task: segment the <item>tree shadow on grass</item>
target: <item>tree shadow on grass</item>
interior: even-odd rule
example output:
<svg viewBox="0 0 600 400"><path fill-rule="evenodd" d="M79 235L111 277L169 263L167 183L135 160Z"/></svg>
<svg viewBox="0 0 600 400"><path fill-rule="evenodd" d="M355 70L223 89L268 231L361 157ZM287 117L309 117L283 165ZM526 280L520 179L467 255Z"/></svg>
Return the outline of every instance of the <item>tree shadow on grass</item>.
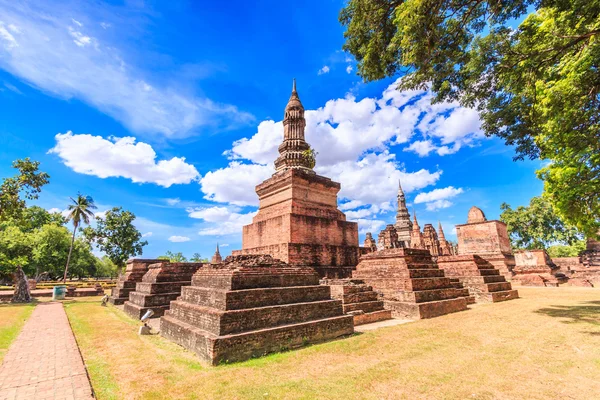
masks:
<svg viewBox="0 0 600 400"><path fill-rule="evenodd" d="M558 305L540 309L534 312L552 317L562 318L567 319L560 322L569 324L578 323L589 324L596 327L600 327L600 301L590 301L579 304L581 305L568 306ZM585 332L595 336L600 335L600 332Z"/></svg>

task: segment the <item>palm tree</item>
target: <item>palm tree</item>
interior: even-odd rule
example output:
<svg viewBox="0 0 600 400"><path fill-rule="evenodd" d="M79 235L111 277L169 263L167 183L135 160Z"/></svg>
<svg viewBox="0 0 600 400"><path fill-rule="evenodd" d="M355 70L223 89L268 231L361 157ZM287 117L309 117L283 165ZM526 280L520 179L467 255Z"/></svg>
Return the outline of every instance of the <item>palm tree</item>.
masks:
<svg viewBox="0 0 600 400"><path fill-rule="evenodd" d="M67 274L77 229L82 221L86 224L90 224L90 218L94 218L94 214L92 210L97 209L91 196L85 196L79 193L78 194L76 199L70 198L73 203L68 206L69 213L67 217L67 221L72 220L74 227L72 238L63 278L63 283L66 283Z"/></svg>

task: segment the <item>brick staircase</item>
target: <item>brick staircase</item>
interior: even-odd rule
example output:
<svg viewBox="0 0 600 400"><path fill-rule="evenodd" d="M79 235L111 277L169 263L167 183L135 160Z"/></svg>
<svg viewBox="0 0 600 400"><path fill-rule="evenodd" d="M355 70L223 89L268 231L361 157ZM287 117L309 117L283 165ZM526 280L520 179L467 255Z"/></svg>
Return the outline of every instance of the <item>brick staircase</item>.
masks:
<svg viewBox="0 0 600 400"><path fill-rule="evenodd" d="M355 326L390 319L392 318L391 311L384 309L384 303L379 297L372 287L365 284L363 280L349 279L323 279L320 284L330 286L332 298L342 300L343 312L353 316Z"/></svg>
<svg viewBox="0 0 600 400"><path fill-rule="evenodd" d="M172 263L163 261L149 266L148 272L143 276L142 281L137 283L135 291L129 293L129 300L124 303L124 311L133 318L139 319L151 308L154 312L153 318L163 316L165 311L169 309L171 301L177 299L181 292L182 287L191 285L192 275L204 264L200 263Z"/></svg>
<svg viewBox="0 0 600 400"><path fill-rule="evenodd" d="M129 293L136 290L136 283L141 281L143 277L148 270L148 266L152 264L164 261L159 259L130 259L127 263L125 272L119 276L115 286L111 290L111 294L109 297L109 303L116 305L123 305L129 298Z"/></svg>
<svg viewBox="0 0 600 400"><path fill-rule="evenodd" d="M442 256L438 257L437 262L438 266L443 270L447 276L458 281L468 289L470 295L474 297L477 302L496 302L509 300L518 298L518 293L500 272L497 268L485 259L476 255L456 255L452 256Z"/></svg>
<svg viewBox="0 0 600 400"><path fill-rule="evenodd" d="M393 317L398 318L411 319L430 318L453 312L461 311L467 309L467 299L463 296L465 291L455 287L449 278L444 275L444 271L438 268L428 250L401 248L379 250L362 256L356 270L353 274L353 278L362 280L383 296L385 308L391 311Z"/></svg>
<svg viewBox="0 0 600 400"><path fill-rule="evenodd" d="M329 286L319 285L319 276L312 268L294 267L268 256L252 255L227 256L223 264L205 266L194 274L191 286L182 287L181 297L171 303L171 307L160 320L160 334L165 337L196 353L201 359L213 365L225 362L236 362L270 353L328 340L354 333L352 316L343 314L342 301L331 299Z"/></svg>

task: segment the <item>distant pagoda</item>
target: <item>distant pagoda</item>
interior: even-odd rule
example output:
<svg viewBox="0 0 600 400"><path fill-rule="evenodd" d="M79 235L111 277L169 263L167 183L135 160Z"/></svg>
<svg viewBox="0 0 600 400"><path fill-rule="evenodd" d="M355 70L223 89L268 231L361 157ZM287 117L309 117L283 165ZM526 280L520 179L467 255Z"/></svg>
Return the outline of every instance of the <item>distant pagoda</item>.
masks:
<svg viewBox="0 0 600 400"><path fill-rule="evenodd" d="M411 241L411 234L413 226L410 216L409 212L406 205L406 199L400 181L398 183L398 192L397 196L398 204L396 216L396 221L395 226L398 236L398 241L405 243L403 247L409 248Z"/></svg>

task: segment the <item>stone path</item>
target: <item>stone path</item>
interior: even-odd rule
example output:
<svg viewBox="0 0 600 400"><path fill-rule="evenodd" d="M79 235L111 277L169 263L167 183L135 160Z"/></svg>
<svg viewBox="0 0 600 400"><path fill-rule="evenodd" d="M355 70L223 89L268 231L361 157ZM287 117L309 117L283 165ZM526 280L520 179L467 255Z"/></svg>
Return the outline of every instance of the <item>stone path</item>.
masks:
<svg viewBox="0 0 600 400"><path fill-rule="evenodd" d="M0 368L0 400L23 400L28 399L43 400L48 399L59 400L68 400L93 399L92 391L83 361L62 304L57 302L38 304L18 337L10 347Z"/></svg>

